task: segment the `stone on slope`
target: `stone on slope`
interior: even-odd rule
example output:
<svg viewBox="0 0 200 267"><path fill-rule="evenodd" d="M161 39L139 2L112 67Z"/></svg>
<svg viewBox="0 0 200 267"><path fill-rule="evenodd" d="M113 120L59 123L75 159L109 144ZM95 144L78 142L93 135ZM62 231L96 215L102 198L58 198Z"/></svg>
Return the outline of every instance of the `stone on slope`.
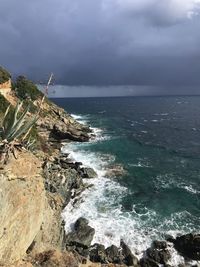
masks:
<svg viewBox="0 0 200 267"><path fill-rule="evenodd" d="M93 239L95 233L95 229L89 226L88 224L89 222L84 218L79 218L76 222L74 226L74 230L68 234L67 233L66 240L66 245L70 246L74 246L74 245L78 247L89 248Z"/></svg>

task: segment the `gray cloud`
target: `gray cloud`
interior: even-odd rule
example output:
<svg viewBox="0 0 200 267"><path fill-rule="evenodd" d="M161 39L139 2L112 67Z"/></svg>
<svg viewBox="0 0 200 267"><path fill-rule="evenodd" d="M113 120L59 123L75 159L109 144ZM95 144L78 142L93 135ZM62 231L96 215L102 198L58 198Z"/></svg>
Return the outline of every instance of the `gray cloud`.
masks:
<svg viewBox="0 0 200 267"><path fill-rule="evenodd" d="M87 85L128 84L154 86L162 86L166 89L170 86L195 85L200 85L200 31L199 0L193 0L83 0L36 0L32 1L22 0L1 0L0 7L0 54L1 64L7 67L13 74L24 74L38 81L44 81L52 70L55 74L57 83L73 85Z"/></svg>

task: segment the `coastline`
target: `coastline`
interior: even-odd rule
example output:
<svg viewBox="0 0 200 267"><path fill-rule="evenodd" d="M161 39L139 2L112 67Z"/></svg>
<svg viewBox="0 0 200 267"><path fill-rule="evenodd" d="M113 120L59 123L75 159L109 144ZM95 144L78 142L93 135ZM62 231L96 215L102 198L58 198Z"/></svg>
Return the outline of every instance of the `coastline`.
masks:
<svg viewBox="0 0 200 267"><path fill-rule="evenodd" d="M72 203L69 203L65 208L62 214L66 224L65 229L67 233L73 230L73 223L80 217L84 216L88 219L90 218L89 209L91 212L95 212L93 207L91 205L91 201L95 201L99 197L94 195L94 198L87 199L88 194L93 194L94 190L99 191L104 187L108 186L109 182L112 182L112 186L118 191L122 190L122 193L125 193L126 189L121 186L110 178L106 178L106 172L105 162L100 164L101 167L95 165L94 163L96 155L88 150L87 159L84 156L84 152L80 153L80 146L85 145L87 144L73 144L70 146L64 146L62 149L63 153L72 154L72 159L79 162L81 161L83 163L83 167L88 167L94 169L98 176L98 177L94 179L90 179L90 181L94 187L96 186L93 191L90 187L83 192L81 198L83 198L82 203L86 201L88 206L88 210L83 204L80 208L74 207ZM148 252L150 248L155 249L154 242L160 242L165 244L164 252L168 251L171 255L166 262L167 266L184 266L185 262L188 266L197 266L194 264L198 264L198 261L187 260L185 261L183 256L174 248L174 243L173 243L177 236L174 234L173 236L169 236L167 240L163 239L160 241L154 240L150 240L145 243L144 244L145 238L144 236L143 244L140 248L140 250L136 249L135 250L133 246L129 246L134 254L140 262L147 258L148 260ZM104 229L101 227L104 225L109 229L105 223L108 223L108 221L102 222L99 229L98 224L90 222L90 226L92 226L95 230L95 234L91 245L100 244L106 248L111 246L120 247L121 233L116 237L112 236L112 229L105 234ZM98 138L88 141L91 142L100 142L104 139L102 130L95 128L98 134ZM85 125L88 123L85 118L80 115L74 115L72 116ZM153 264L144 262L146 263L140 266L154 266ZM105 182L99 184L98 181L103 179ZM72 211L77 208L77 213ZM104 235L99 235L104 231ZM120 213L116 215L120 217ZM112 221L111 225L115 223ZM77 204L81 206L81 203ZM118 232L119 233L120 229L119 227ZM88 142L87 146L89 146ZM122 228L124 228L123 224ZM126 242L129 240L125 240Z"/></svg>
<svg viewBox="0 0 200 267"><path fill-rule="evenodd" d="M193 262L187 258L199 260L199 245L200 239L198 234L190 234L175 238L171 237L166 240L159 241L153 240L152 244L145 245L142 251L138 252L129 247L125 240L121 240L121 231L127 231L126 226L121 222L118 231L118 235L113 238L109 231L104 235L99 236L103 230L102 225L108 222L103 220L99 227L91 222L78 209L74 216L72 210L75 205L79 206L79 204L92 205L91 214L94 210L95 202L98 198L96 192L102 196L100 190L110 189L110 193L114 189L122 190L126 190L117 184L112 178L106 177L108 158L97 166L94 166L95 158L94 154L87 155L87 161L83 161L80 146L88 146L93 142L103 141L102 130L90 127L77 121L65 111L53 103L47 101L42 108L42 114L37 123L37 130L43 145L35 152L20 152L17 160L12 157L9 163L1 169L1 186L2 190L1 201L5 202L7 191L11 193L7 200L8 204L17 202L14 210L6 207L3 203L1 209L3 215L6 219L1 226L0 231L2 238L0 265L4 266L35 267L67 266L72 267L87 266L131 266L144 267L152 266L156 267L161 265L166 266L198 266L197 261ZM114 210L110 211L110 228L115 223L114 218L121 215ZM12 221L14 215L14 230L6 232L5 229L11 229ZM21 242L15 250L13 246L20 238ZM68 210L64 217L67 222L64 230L63 214ZM68 150L63 151L63 144L67 142ZM31 166L32 172L24 165L24 161ZM13 194L12 188L21 193L21 195ZM102 201L102 208L106 209L106 203ZM78 144L77 152L71 149ZM33 164L37 166L37 171L33 168ZM96 191L92 183L97 185ZM22 203L17 201L22 199Z"/></svg>

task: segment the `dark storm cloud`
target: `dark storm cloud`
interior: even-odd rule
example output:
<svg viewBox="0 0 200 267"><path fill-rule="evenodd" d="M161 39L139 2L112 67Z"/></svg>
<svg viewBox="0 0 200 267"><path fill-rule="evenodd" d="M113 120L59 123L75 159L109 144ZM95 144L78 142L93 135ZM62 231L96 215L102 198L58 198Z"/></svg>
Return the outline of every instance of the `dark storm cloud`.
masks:
<svg viewBox="0 0 200 267"><path fill-rule="evenodd" d="M189 85L200 85L200 33L199 0L189 0L83 0L36 0L32 1L26 0L1 0L0 5L0 58L1 64L9 68L11 72L17 75L22 73L28 75L37 81L46 79L51 71L55 73L57 83L76 85L80 84L91 85L122 84L149 85L175 86Z"/></svg>

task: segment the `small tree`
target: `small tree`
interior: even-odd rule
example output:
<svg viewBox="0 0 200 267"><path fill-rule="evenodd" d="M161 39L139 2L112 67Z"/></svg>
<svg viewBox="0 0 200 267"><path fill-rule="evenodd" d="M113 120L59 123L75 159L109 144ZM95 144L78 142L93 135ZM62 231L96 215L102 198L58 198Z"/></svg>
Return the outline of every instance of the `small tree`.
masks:
<svg viewBox="0 0 200 267"><path fill-rule="evenodd" d="M9 80L11 77L10 73L4 69L4 68L0 66L0 84L5 82Z"/></svg>
<svg viewBox="0 0 200 267"><path fill-rule="evenodd" d="M16 80L15 86L15 90L18 97L22 100L29 98L32 100L34 100L38 99L38 98L43 96L42 92L41 92L33 82L29 80L25 77L23 76L19 76Z"/></svg>

